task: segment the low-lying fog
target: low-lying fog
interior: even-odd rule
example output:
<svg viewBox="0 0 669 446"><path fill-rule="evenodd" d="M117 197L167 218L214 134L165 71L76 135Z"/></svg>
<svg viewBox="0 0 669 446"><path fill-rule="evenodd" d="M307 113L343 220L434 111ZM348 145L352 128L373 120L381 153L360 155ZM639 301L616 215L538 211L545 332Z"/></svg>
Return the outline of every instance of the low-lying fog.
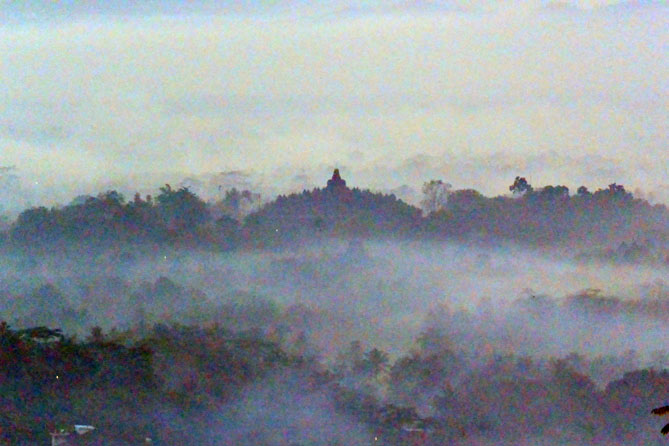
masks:
<svg viewBox="0 0 669 446"><path fill-rule="evenodd" d="M580 263L570 260L569 253L523 251L517 248L469 246L445 243L356 241L335 241L304 247L271 251L224 253L163 250L141 253L117 252L86 256L58 253L42 256L22 255L1 259L6 266L0 273L0 293L15 297L2 308L2 318L18 324L28 315L40 323L59 326L65 322L41 308L40 318L34 311L36 288L50 283L74 311L75 329L83 332L96 323L106 329L131 325L138 317L171 318L178 321L210 322L225 319L244 329L270 330L281 321L296 336L304 336L314 353L328 360L354 339L386 351L393 356L408 352L417 335L429 325L445 330L453 340L528 355L564 355L574 351L589 355L620 354L630 349L647 358L655 351L667 348L669 314L650 310L649 301L669 299L668 269L664 267ZM169 300L161 303L162 295L169 295Z"/></svg>

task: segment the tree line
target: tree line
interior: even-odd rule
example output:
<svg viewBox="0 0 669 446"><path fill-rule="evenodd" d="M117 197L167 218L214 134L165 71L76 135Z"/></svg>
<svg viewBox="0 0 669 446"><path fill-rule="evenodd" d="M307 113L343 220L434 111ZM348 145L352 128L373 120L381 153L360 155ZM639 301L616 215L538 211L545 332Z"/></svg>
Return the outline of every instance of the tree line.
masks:
<svg viewBox="0 0 669 446"><path fill-rule="evenodd" d="M349 187L324 188L281 196L255 209L244 204L257 202L257 194L231 189L219 203L208 204L187 188L172 189L169 185L161 187L156 197L135 195L129 202L115 190L80 198L63 207L37 207L24 210L1 237L7 245L36 246L79 243L105 245L141 242L226 249L254 246L267 246L325 237L388 237L453 239L489 242L510 241L538 246L575 245L588 240L588 245L616 249L622 244L625 252L616 256L622 259L650 258L669 263L669 211L665 205L653 205L642 199L636 198L621 185L616 184L591 192L583 185L574 196L562 185L534 188L523 178L517 177L509 189L514 196L487 197L472 189L453 190L449 184L435 180L424 184L423 210L406 203L394 196ZM586 257L616 257L609 251L586 253ZM243 216L243 207L250 212Z"/></svg>
<svg viewBox="0 0 669 446"><path fill-rule="evenodd" d="M0 442L7 444L47 444L49 432L80 422L93 424L106 444L141 444L145 438L152 438L152 444L220 444L222 434L239 428L254 438L239 438L240 444L274 444L285 445L346 444L337 439L321 438L312 443L296 442L288 426L270 421L251 426L233 426L234 420L223 418L224 427L215 425L225 407L245 398L244 390L278 373L290 373L299 378L292 385L305 402L315 392L331 401L334 413L362 426L370 437L352 439L358 444L407 445L470 444L477 441L520 441L544 438L568 442L605 442L609 444L663 444L657 421L649 415L652 408L665 404L669 388L669 370L639 369L622 374L599 388L582 369L587 359L574 355L564 358L530 358L507 353L472 351L457 348L441 333L428 330L417 339L414 350L393 360L385 352L353 342L328 368L315 357L290 352L261 332L235 332L219 326L204 327L157 324L150 328L106 333L95 327L83 341L44 326L17 330L2 322L0 326L0 403ZM243 411L257 410L246 402Z"/></svg>

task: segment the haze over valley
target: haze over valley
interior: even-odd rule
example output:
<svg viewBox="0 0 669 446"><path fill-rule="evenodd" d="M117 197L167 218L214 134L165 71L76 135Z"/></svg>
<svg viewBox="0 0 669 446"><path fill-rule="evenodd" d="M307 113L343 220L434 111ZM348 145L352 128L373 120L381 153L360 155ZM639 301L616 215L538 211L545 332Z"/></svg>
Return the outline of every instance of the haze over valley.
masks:
<svg viewBox="0 0 669 446"><path fill-rule="evenodd" d="M192 1L79 3L32 1L0 3L0 327L0 445L36 445L62 438L63 444L260 446L409 445L665 445L665 414L669 403L669 232L667 6L661 1L426 1L228 2Z"/></svg>

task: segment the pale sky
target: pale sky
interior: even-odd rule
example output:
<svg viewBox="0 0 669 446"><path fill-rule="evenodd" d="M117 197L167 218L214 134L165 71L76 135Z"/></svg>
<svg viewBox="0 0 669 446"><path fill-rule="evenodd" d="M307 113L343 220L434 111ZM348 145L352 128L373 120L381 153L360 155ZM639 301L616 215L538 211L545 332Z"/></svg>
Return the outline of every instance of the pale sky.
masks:
<svg viewBox="0 0 669 446"><path fill-rule="evenodd" d="M72 196L111 184L136 182L136 188L158 187L163 178L193 177L238 169L257 179L257 185L293 188L324 183L335 164L352 185L388 190L405 184L419 191L422 182L438 177L459 188L474 187L488 194L501 194L516 174L531 176L536 185L553 184L604 186L613 181L652 193L669 202L669 8L664 1L388 1L277 1L272 2L148 1L131 10L132 2L61 2L0 0L0 166L15 165L22 193L0 195L6 204L22 194L33 205L39 196Z"/></svg>

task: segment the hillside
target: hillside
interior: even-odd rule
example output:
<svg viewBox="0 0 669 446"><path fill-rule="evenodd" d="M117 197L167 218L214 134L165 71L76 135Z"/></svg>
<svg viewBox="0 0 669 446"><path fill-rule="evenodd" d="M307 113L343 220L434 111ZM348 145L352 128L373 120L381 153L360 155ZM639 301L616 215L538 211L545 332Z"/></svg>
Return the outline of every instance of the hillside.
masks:
<svg viewBox="0 0 669 446"><path fill-rule="evenodd" d="M222 200L207 203L187 188L173 189L168 185L159 189L156 197L136 195L128 201L116 191L109 191L93 196L80 196L67 205L49 208L39 207L27 209L0 235L0 245L31 251L53 248L114 248L120 257L132 255L125 253L143 245L151 249L159 246L224 250L265 247L314 241L327 238L370 239L452 240L470 243L493 245L512 243L531 248L557 247L580 259L619 263L669 263L669 211L665 205L652 204L635 196L616 183L591 192L583 185L573 195L565 185L550 185L534 188L523 178L517 177L510 189L513 194L488 197L472 189L451 190L449 184L436 180L424 184L423 210L410 205L395 196L349 187L336 169L326 186L278 197L254 210L244 217L238 202L240 198L254 196L251 191L228 191Z"/></svg>
<svg viewBox="0 0 669 446"><path fill-rule="evenodd" d="M332 177L328 182L326 187L289 195L282 195L247 217L244 223L245 235L248 239L259 243L268 242L284 242L304 238L342 236L390 236L407 235L419 229L422 221L422 214L421 210L403 202L392 195L386 195L356 188L349 189L336 168Z"/></svg>

